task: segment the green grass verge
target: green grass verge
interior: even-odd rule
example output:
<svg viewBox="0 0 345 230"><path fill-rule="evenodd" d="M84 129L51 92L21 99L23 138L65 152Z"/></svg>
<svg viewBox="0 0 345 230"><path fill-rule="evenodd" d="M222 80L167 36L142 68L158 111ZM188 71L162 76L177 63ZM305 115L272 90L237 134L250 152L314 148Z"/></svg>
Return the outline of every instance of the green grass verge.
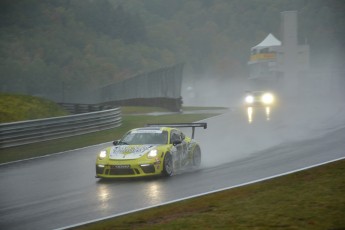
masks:
<svg viewBox="0 0 345 230"><path fill-rule="evenodd" d="M209 110L226 110L229 108L223 107L202 107L194 106L190 106L188 107L183 107L182 110L185 111L196 111L200 110L198 111Z"/></svg>
<svg viewBox="0 0 345 230"><path fill-rule="evenodd" d="M79 230L137 229L221 229L302 229L318 230L333 229L345 229L345 180L344 176L345 166L345 160L343 160L315 168L247 186L224 191L146 210L74 228Z"/></svg>
<svg viewBox="0 0 345 230"><path fill-rule="evenodd" d="M158 107L154 107L136 106L123 106L125 107L121 107L121 110L122 114L139 114L155 112L168 112L168 110L163 108Z"/></svg>
<svg viewBox="0 0 345 230"><path fill-rule="evenodd" d="M0 123L11 122L26 120L37 119L58 116L62 116L70 114L61 107L55 103L48 100L42 98L25 95L10 94L0 93Z"/></svg>
<svg viewBox="0 0 345 230"><path fill-rule="evenodd" d="M111 141L119 138L126 132L131 129L144 126L148 123L171 123L171 121L178 122L193 122L204 119L205 119L216 114L177 114L175 115L147 116L148 115L123 115L122 125L119 127L94 133L87 134L73 137L59 139L15 147L0 149L0 163L4 163L23 159L41 156L49 154L83 147Z"/></svg>

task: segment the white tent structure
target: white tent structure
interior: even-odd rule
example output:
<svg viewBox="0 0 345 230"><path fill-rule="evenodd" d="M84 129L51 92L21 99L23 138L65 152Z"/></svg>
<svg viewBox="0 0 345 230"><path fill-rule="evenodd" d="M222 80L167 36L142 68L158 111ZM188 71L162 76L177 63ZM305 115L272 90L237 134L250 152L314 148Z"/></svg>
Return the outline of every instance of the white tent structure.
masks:
<svg viewBox="0 0 345 230"><path fill-rule="evenodd" d="M269 47L280 46L282 45L282 42L277 39L274 35L270 33L262 42L255 46L251 48L251 51L255 51L254 50L258 51L265 48ZM257 51L256 53L258 53Z"/></svg>

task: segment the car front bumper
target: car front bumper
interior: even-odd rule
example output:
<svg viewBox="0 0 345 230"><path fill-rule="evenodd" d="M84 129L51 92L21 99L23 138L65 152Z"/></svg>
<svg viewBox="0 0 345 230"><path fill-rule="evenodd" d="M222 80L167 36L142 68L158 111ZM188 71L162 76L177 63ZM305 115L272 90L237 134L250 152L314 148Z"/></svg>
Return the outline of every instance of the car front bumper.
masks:
<svg viewBox="0 0 345 230"><path fill-rule="evenodd" d="M151 176L156 175L160 175L162 171L162 167L160 159L155 161L137 163L119 162L115 162L110 164L106 164L96 163L96 177L99 178L117 178L134 177Z"/></svg>

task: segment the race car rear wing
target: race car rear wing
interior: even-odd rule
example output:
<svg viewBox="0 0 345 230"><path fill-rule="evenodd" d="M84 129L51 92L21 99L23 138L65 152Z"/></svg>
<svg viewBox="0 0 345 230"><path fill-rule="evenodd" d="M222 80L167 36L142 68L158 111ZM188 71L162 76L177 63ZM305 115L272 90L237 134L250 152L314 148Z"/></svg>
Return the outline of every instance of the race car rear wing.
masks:
<svg viewBox="0 0 345 230"><path fill-rule="evenodd" d="M192 139L194 139L194 134L196 126L197 127L203 127L205 130L207 127L207 123L163 123L161 124L148 124L145 126L150 127L175 127L179 128L184 127L192 127Z"/></svg>

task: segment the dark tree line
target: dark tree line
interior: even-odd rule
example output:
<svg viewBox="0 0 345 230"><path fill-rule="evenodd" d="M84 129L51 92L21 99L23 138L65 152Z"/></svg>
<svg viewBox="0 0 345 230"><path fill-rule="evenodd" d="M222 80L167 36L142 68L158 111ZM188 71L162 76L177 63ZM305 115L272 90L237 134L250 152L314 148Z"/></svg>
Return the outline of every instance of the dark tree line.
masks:
<svg viewBox="0 0 345 230"><path fill-rule="evenodd" d="M121 4L115 8L106 0L98 0L96 1L82 1L73 7L76 15L76 19L82 22L91 29L95 31L109 36L114 39L120 39L127 43L140 42L144 42L146 37L145 25L143 21L138 14L133 14L124 10Z"/></svg>

